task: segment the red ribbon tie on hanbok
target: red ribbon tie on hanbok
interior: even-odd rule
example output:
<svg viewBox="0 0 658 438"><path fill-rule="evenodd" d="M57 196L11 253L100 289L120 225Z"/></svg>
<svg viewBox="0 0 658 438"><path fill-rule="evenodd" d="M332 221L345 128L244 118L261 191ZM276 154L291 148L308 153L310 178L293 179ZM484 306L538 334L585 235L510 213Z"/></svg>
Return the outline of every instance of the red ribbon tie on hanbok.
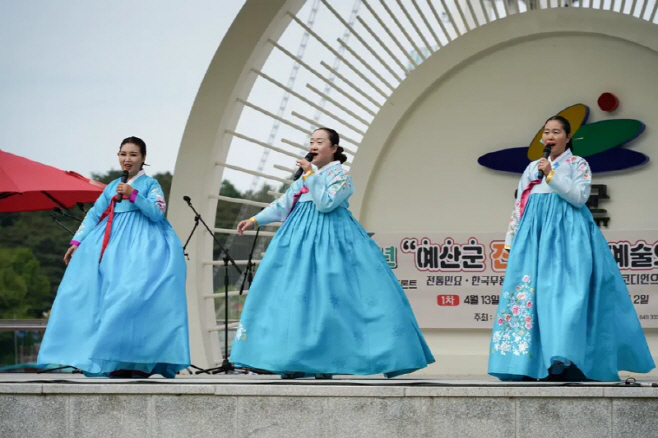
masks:
<svg viewBox="0 0 658 438"><path fill-rule="evenodd" d="M106 224L105 229L103 241L102 248L99 260L99 264L102 261L103 255L106 248L110 240L112 224L114 217L114 209L117 197L123 195L116 195L112 200L110 204L103 213L97 223L98 224L104 220L108 216L108 220Z"/></svg>

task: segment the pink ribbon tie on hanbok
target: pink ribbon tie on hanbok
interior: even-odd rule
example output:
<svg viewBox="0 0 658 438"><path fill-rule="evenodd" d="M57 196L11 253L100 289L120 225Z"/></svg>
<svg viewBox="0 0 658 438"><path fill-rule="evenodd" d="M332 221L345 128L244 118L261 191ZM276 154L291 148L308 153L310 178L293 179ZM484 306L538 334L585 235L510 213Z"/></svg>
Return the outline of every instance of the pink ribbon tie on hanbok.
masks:
<svg viewBox="0 0 658 438"><path fill-rule="evenodd" d="M523 216L523 212L524 210L530 195L533 187L538 184L541 183L541 179L536 179L532 181L528 184L528 185L523 191L521 196L519 214L519 221L522 216Z"/></svg>
<svg viewBox="0 0 658 438"><path fill-rule="evenodd" d="M288 216L290 215L302 194L308 193L309 191L308 187L304 186L299 190L299 191L294 194L293 199L292 205L288 214Z"/></svg>

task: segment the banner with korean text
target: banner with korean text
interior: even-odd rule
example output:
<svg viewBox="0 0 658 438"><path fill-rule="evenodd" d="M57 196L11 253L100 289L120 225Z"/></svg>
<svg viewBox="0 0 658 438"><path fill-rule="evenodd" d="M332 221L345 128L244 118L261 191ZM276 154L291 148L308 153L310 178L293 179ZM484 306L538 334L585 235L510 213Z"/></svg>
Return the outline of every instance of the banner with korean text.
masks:
<svg viewBox="0 0 658 438"><path fill-rule="evenodd" d="M502 289L507 263L507 255L504 249L504 242L500 233L454 233L450 234L432 233L375 233L371 235L380 247L386 259L407 295L421 328L476 328L491 329ZM617 263L643 327L648 328L658 328L658 230L642 231L604 231L612 254Z"/></svg>

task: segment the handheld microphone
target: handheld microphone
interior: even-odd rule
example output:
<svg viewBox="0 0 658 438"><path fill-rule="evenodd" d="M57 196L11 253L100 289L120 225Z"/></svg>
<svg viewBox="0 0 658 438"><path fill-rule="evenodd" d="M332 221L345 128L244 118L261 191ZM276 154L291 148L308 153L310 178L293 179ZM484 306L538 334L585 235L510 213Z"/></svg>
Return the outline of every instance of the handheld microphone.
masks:
<svg viewBox="0 0 658 438"><path fill-rule="evenodd" d="M127 170L124 170L121 177L121 183L126 183L128 179L129 173ZM121 202L123 198L123 194L120 194L117 198L116 202L119 203Z"/></svg>
<svg viewBox="0 0 658 438"><path fill-rule="evenodd" d="M183 195L183 199L189 206L191 203L191 198L189 196L185 195L184 197Z"/></svg>
<svg viewBox="0 0 658 438"><path fill-rule="evenodd" d="M544 147L542 156L544 157L542 158L547 158L550 156L551 148L554 144L555 143L549 143ZM539 169L538 174L538 179L540 180L545 176L543 171Z"/></svg>
<svg viewBox="0 0 658 438"><path fill-rule="evenodd" d="M294 180L296 180L300 178L303 172L303 170L300 166L300 168L298 168L294 176ZM315 155L314 153L310 152L305 156L305 158L304 159L310 162L313 158Z"/></svg>

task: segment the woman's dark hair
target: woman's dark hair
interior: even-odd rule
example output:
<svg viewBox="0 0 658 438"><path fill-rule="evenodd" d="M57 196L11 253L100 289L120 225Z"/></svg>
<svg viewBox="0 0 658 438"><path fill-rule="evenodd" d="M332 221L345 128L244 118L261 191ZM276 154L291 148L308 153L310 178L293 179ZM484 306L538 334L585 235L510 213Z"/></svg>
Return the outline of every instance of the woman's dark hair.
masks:
<svg viewBox="0 0 658 438"><path fill-rule="evenodd" d="M571 127L569 121L565 118L561 116L557 115L547 119L544 125L544 126L550 121L558 121L561 125L567 136L571 135ZM566 148L572 150L573 152L573 145L572 140L570 137L569 140L567 144L566 143Z"/></svg>
<svg viewBox="0 0 658 438"><path fill-rule="evenodd" d="M133 144L139 147L141 155L144 157L146 156L146 146L145 142L141 139L137 137L133 136L126 138L121 142L120 149L121 151L121 147L126 144ZM142 169L143 167L145 163L143 163L142 165Z"/></svg>
<svg viewBox="0 0 658 438"><path fill-rule="evenodd" d="M327 132L330 141L332 146L337 144L337 150L334 152L333 159L335 162L337 160L343 163L347 160L347 156L344 153L344 149L339 144L340 138L338 132L330 128L324 127L320 127L314 131L321 130Z"/></svg>

